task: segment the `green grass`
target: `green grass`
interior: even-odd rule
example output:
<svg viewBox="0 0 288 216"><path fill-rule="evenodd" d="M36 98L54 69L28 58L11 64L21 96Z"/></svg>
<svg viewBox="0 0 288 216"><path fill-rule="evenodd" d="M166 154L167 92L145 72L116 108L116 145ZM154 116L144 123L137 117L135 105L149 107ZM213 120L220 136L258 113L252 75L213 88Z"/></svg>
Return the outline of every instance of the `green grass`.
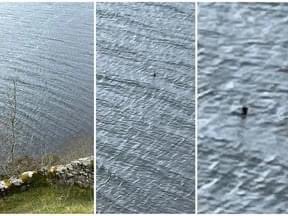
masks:
<svg viewBox="0 0 288 216"><path fill-rule="evenodd" d="M36 186L24 192L20 192L12 194L0 199L0 213L93 213L94 204L93 199L93 189L83 189L76 186L69 186L43 185L39 185L41 186Z"/></svg>

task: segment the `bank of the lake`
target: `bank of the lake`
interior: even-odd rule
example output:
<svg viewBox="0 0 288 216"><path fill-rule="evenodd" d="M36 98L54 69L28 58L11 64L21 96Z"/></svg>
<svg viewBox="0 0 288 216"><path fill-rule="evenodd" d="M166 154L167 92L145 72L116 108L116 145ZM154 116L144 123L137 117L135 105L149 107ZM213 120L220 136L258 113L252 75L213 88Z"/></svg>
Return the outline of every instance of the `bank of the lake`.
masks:
<svg viewBox="0 0 288 216"><path fill-rule="evenodd" d="M36 187L24 192L13 194L2 199L0 199L0 213L93 213L94 204L93 197L93 189L85 189L74 186L41 185L43 186Z"/></svg>

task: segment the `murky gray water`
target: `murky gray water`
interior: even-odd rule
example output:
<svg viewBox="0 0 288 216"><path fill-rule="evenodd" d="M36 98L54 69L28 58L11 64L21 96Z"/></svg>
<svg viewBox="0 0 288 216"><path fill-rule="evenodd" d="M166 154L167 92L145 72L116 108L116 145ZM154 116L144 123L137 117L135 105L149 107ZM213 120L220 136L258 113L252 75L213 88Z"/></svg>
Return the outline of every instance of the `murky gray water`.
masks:
<svg viewBox="0 0 288 216"><path fill-rule="evenodd" d="M288 186L287 182L288 174L287 157L288 143L288 111L287 107L288 93L288 66L287 62L288 28L288 4L261 4L201 3L199 10L199 118L199 178L199 212L244 213L273 213L288 212ZM250 108L247 118L243 119L239 116L241 105L246 105Z"/></svg>
<svg viewBox="0 0 288 216"><path fill-rule="evenodd" d="M12 85L11 79L17 79L17 140L18 145L17 150L26 152L41 152L46 148L59 150L59 144L71 136L81 133L86 134L92 134L93 130L93 3L82 4L76 3L37 3L9 3L0 5L0 92L0 129L5 131L7 114L7 92L11 91ZM2 145L0 153L5 153Z"/></svg>
<svg viewBox="0 0 288 216"><path fill-rule="evenodd" d="M119 3L98 3L97 8L97 38L97 88L97 144L97 212L105 213L193 213L194 207L194 92L194 5L190 3L159 3Z"/></svg>

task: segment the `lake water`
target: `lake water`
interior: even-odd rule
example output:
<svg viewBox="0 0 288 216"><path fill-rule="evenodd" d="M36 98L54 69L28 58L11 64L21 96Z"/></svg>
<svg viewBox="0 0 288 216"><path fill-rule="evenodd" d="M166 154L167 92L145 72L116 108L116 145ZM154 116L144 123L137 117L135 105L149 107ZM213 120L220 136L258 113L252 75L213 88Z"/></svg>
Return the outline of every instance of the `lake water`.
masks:
<svg viewBox="0 0 288 216"><path fill-rule="evenodd" d="M96 144L97 154L97 212L102 213L193 213L194 209L194 4L187 3L97 3L96 15L97 63L96 69L97 77L96 92L97 102L97 136Z"/></svg>
<svg viewBox="0 0 288 216"><path fill-rule="evenodd" d="M288 30L288 4L230 3L201 3L199 7L199 79L198 83L199 93L199 133L199 169L198 173L199 211L204 213L288 213L288 187L287 183L288 171L287 163L288 139L288 109L287 105L288 95L288 66L287 62ZM247 106L249 109L247 118L240 118L241 106Z"/></svg>
<svg viewBox="0 0 288 216"><path fill-rule="evenodd" d="M28 154L41 152L45 150L54 152L60 148L60 144L72 136L83 134L93 136L93 3L2 3L0 7L0 91L0 128L4 131L7 114L7 93L11 92L12 84L11 80L15 79L17 83L17 150ZM5 153L5 149L1 146L1 153Z"/></svg>

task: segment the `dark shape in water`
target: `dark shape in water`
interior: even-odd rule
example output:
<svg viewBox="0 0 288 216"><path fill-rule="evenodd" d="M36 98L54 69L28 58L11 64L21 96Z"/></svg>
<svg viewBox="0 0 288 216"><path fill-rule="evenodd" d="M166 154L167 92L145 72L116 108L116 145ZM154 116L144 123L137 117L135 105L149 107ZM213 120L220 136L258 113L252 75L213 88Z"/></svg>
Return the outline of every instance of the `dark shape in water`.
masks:
<svg viewBox="0 0 288 216"><path fill-rule="evenodd" d="M243 105L241 115L244 117L246 117L248 113L248 107L244 106Z"/></svg>
<svg viewBox="0 0 288 216"><path fill-rule="evenodd" d="M284 68L282 68L278 69L278 73L279 72L287 73L288 72L288 68L286 67Z"/></svg>
<svg viewBox="0 0 288 216"><path fill-rule="evenodd" d="M154 71L153 77L156 77L156 73Z"/></svg>

